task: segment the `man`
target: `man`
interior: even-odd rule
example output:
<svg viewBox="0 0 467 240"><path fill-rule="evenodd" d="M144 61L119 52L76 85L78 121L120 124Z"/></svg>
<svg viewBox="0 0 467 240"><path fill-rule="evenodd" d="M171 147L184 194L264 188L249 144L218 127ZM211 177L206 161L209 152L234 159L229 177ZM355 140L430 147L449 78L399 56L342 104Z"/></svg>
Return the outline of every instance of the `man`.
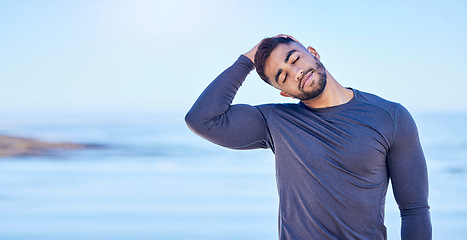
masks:
<svg viewBox="0 0 467 240"><path fill-rule="evenodd" d="M279 221L279 239L386 239L386 228L384 224L384 210L386 193L389 179L391 179L395 198L400 208L402 222L401 239L431 239L431 224L428 202L428 185L426 164L415 124L409 112L399 104L388 101L374 95L349 88L342 87L323 66L315 49L306 48L290 36L280 35L262 41L250 51L240 56L236 62L216 78L203 92L186 116L186 121L191 130L210 141L229 148L239 149L269 148L275 153L277 182L280 202ZM231 105L233 98L248 74L256 67L259 76L266 82L279 90L282 96L300 99L298 104L268 104L253 106L243 104Z"/></svg>

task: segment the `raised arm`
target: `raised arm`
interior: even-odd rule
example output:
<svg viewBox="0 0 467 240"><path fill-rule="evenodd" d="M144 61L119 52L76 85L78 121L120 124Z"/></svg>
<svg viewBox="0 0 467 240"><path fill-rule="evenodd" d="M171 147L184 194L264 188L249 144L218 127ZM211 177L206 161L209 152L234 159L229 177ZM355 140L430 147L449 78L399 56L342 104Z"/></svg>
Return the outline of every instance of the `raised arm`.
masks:
<svg viewBox="0 0 467 240"><path fill-rule="evenodd" d="M247 76L254 68L254 56L258 44L253 49L238 58L236 62L219 75L203 92L187 114L185 120L191 130L202 137L212 142L229 148L240 149L269 148L268 133L265 117L258 107L243 104L231 105L239 87L241 86Z"/></svg>
<svg viewBox="0 0 467 240"><path fill-rule="evenodd" d="M393 143L389 152L387 162L395 198L400 210L402 223L401 226L401 239L431 239L432 235L431 221L430 217L428 201L428 180L426 163L419 139L417 127L409 112L400 105L396 112L396 130Z"/></svg>

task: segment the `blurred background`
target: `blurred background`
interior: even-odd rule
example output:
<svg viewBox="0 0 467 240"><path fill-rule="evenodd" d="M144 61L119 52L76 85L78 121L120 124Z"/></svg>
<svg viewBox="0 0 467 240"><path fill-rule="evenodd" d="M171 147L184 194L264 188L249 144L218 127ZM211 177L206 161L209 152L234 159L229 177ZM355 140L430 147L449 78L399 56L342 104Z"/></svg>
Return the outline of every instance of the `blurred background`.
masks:
<svg viewBox="0 0 467 240"><path fill-rule="evenodd" d="M342 84L401 103L410 110L417 122L428 165L430 181L430 200L434 239L467 239L467 116L465 67L467 63L467 2L459 0L435 1L241 1L75 0L0 0L0 135L28 137L46 141L91 144L103 147L68 151L57 151L42 155L0 158L0 239L276 239L278 202L273 155L269 150L235 151L215 146L194 135L185 126L183 117L205 87L221 72L263 38L283 33L291 35L317 50L325 67ZM289 102L252 72L238 93L234 103L257 104L275 102ZM399 239L400 218L390 189L385 213L389 239Z"/></svg>

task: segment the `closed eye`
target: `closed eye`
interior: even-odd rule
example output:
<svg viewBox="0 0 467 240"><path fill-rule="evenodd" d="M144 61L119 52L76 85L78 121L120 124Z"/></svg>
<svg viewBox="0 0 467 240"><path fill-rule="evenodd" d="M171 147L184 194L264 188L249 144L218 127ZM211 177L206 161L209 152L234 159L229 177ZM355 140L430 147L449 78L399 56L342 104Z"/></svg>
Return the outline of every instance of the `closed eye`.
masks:
<svg viewBox="0 0 467 240"><path fill-rule="evenodd" d="M286 81L288 74L285 74L285 76L283 82L284 83Z"/></svg>
<svg viewBox="0 0 467 240"><path fill-rule="evenodd" d="M294 64L295 64L300 58L301 57L296 57L298 58L291 63Z"/></svg>

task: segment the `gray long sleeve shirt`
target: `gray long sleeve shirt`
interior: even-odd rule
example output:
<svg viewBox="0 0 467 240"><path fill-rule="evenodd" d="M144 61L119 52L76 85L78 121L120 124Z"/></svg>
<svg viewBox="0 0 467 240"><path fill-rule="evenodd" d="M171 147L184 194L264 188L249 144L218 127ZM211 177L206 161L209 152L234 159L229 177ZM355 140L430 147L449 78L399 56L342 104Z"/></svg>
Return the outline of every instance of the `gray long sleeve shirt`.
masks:
<svg viewBox="0 0 467 240"><path fill-rule="evenodd" d="M242 104L232 105L232 101L238 89L254 66L250 59L242 55L235 63L221 74L206 88L186 116L185 120L192 131L212 142L233 149L269 148L275 153L276 174L279 196L279 239L386 239L386 228L384 224L384 210L386 193L389 179L391 179L395 197L400 209L402 221L401 239L431 239L431 223L428 202L428 185L426 163L420 143L416 126L409 112L399 104L388 101L374 95L353 89L354 97L348 103L332 107L316 109L310 108L302 103L294 104L269 104L254 106Z"/></svg>

